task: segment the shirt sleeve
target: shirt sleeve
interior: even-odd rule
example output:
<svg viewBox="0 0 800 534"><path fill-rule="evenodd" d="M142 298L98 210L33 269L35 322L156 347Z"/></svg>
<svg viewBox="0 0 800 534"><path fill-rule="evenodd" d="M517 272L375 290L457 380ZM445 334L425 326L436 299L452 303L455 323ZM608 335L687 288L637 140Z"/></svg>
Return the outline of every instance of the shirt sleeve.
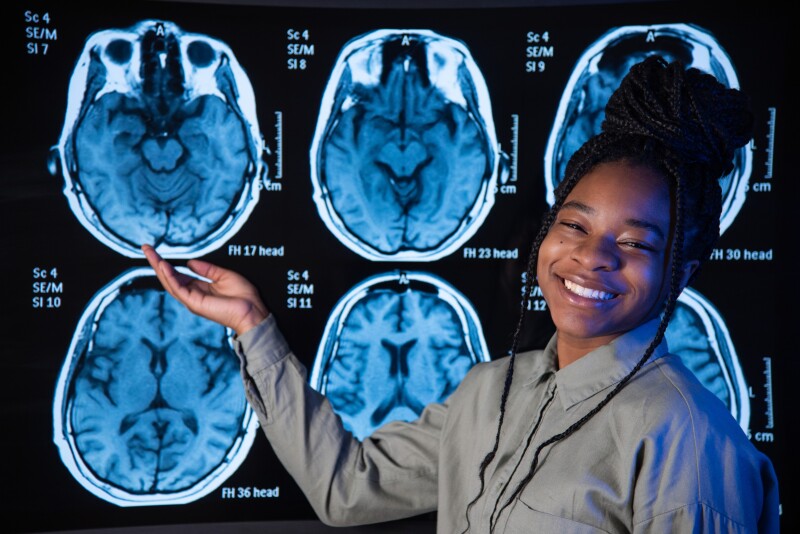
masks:
<svg viewBox="0 0 800 534"><path fill-rule="evenodd" d="M361 442L349 433L327 399L308 384L306 368L291 352L271 315L259 325L236 339L236 350L241 360L245 392L276 455L304 493L320 519L328 525L356 525L398 519L431 511L436 509L439 442L446 411L445 404L430 404L415 423L395 422L387 424Z"/></svg>
<svg viewBox="0 0 800 534"><path fill-rule="evenodd" d="M778 534L779 530L778 515L771 510L761 516L756 530L750 525L739 524L726 515L703 503L696 503L683 506L657 516L649 520L635 525L633 534L660 534L666 532L689 532L741 534Z"/></svg>

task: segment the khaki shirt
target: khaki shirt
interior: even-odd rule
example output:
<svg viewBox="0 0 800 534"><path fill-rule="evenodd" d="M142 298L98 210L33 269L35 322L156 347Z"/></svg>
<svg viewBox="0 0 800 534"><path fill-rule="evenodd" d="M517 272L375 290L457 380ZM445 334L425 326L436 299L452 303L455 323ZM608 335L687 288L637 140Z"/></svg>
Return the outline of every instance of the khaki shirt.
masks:
<svg viewBox="0 0 800 534"><path fill-rule="evenodd" d="M497 453L485 472L485 491L470 510L470 533L489 533L491 520L497 533L702 532L750 533L778 531L778 485L771 461L753 446L722 402L704 387L663 342L636 376L605 406L573 434L541 450L534 477L507 506L509 495L529 470L537 445L566 429L596 406L637 363L657 329L656 319L557 371L555 335L544 350L518 354ZM246 393L276 454L301 488L321 520L329 525L353 525L392 520L437 510L437 533L462 533L467 527L467 506L480 492L479 464L494 445L508 357L475 365L452 395L442 404L430 404L415 423L390 422L362 442L350 436L326 399L308 385L306 368L292 355L272 316L235 341L242 365Z"/></svg>

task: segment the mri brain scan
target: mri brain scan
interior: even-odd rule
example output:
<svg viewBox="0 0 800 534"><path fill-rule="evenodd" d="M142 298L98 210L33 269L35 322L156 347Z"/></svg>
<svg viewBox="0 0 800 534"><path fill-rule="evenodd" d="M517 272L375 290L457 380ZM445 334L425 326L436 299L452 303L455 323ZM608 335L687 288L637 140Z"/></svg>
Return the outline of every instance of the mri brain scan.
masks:
<svg viewBox="0 0 800 534"><path fill-rule="evenodd" d="M679 297L677 305L666 332L666 337L670 352L678 355L684 363L710 391L723 401L745 432L749 427L750 411L749 396L742 369L727 327L722 317L713 305L697 291L686 287Z"/></svg>
<svg viewBox="0 0 800 534"><path fill-rule="evenodd" d="M489 360L488 351L476 313L467 299L439 277L417 272L394 272L371 277L350 290L339 302L331 314L313 367L310 382L313 387L327 396L348 429L361 440L383 424L395 420L409 421L417 418L428 403L445 401L475 363Z"/></svg>
<svg viewBox="0 0 800 534"><path fill-rule="evenodd" d="M96 31L88 39L71 77L63 130L58 144L51 152L50 171L64 175L64 194L81 224L103 243L127 257L141 257L140 244L151 243L164 257L194 257L214 249L240 228L259 199L259 182L266 177L265 150L256 117L254 95L248 79L231 50L224 43L207 36L184 32L171 22L146 20L130 28Z"/></svg>
<svg viewBox="0 0 800 534"><path fill-rule="evenodd" d="M554 190L563 179L568 159L588 138L599 132L604 116L604 108L611 94L632 65L653 54L660 54L668 61L681 60L684 64L712 74L729 87L739 88L736 71L728 55L712 35L697 26L682 24L627 26L610 30L585 51L575 66L561 99L545 152L545 178L548 204L554 203ZM752 147L746 146L736 151L733 170L721 180L723 196L723 209L720 223L722 233L728 228L743 204L752 168Z"/></svg>
<svg viewBox="0 0 800 534"><path fill-rule="evenodd" d="M237 358L231 344L232 332L187 310L159 287L151 268L129 270L98 293L83 313L59 377L54 402L54 439L64 463L76 480L92 494L119 506L182 504L196 500L215 489L237 469L247 454L256 434L257 420L245 400Z"/></svg>
<svg viewBox="0 0 800 534"><path fill-rule="evenodd" d="M354 39L344 47L333 70L324 93L310 155L314 200L323 221L334 235L351 250L372 261L433 261L451 253L477 231L493 205L496 184L508 176L507 156L501 152L497 143L488 91L483 77L465 44L427 30L379 30Z"/></svg>

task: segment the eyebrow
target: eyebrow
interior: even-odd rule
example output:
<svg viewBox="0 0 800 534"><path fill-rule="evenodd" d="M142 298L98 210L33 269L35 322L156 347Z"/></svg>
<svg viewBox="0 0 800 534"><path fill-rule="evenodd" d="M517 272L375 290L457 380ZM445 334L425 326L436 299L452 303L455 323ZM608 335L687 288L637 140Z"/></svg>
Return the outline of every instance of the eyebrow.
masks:
<svg viewBox="0 0 800 534"><path fill-rule="evenodd" d="M627 225L651 231L662 239L667 239L663 231L658 225L646 220L632 218L628 218L625 222ZM573 200L563 204L561 209L574 209L580 212L588 215L592 215L596 213L596 210L590 206L578 201Z"/></svg>

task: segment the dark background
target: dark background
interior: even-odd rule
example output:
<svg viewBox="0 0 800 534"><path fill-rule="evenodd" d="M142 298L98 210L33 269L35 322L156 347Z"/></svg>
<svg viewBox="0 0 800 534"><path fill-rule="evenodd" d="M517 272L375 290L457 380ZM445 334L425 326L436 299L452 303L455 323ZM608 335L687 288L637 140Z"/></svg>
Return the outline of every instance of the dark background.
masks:
<svg viewBox="0 0 800 534"><path fill-rule="evenodd" d="M770 437L753 443L773 460L781 483L782 527L788 533L796 522L796 494L788 474L793 385L798 377L798 363L787 334L796 326L797 283L788 264L798 242L791 217L796 211L796 177L789 160L790 111L787 9L766 1L746 10L686 2L557 3L511 2L499 4L432 2L370 4L334 0L286 6L147 1L110 3L103 9L87 2L7 2L0 9L5 45L3 140L0 150L0 223L5 239L0 270L7 293L2 305L0 416L3 459L1 472L3 520L19 532L126 527L149 533L147 526L200 524L218 532L222 522L243 531L291 531L292 526L323 531L299 490L274 457L266 438L259 434L245 462L222 486L281 487L280 499L221 499L218 491L187 505L121 508L95 497L77 483L62 463L53 440L52 404L55 385L80 316L97 291L125 270L146 265L143 259L126 258L97 241L75 218L63 193L63 179L47 172L48 152L58 141L63 125L68 81L87 36L104 28L126 28L144 19L167 19L188 32L206 34L230 45L255 90L260 129L274 153L275 111L283 112L283 175L281 192L262 191L260 201L238 234L205 258L237 270L257 283L295 352L311 367L330 311L346 291L370 275L397 269L424 270L444 278L475 304L492 356L505 355L516 320L524 260L464 259L462 249L433 263L370 262L347 249L326 228L313 205L308 153L325 84L341 47L354 37L379 28L425 28L466 42L489 87L498 140L504 150L510 149L512 113L520 116L517 194L498 196L489 217L464 247L518 248L523 259L541 214L546 207L542 157L563 87L582 51L612 27L634 24L693 23L713 33L732 59L742 88L752 97L756 114L755 153L750 183L765 181L769 108L777 109L771 192L752 192L718 246L723 250L774 250L773 261L710 261L694 287L718 307L728 326L751 393L750 434ZM33 268L57 269L64 289L58 309L32 309ZM27 54L24 13L47 12L58 35L44 56ZM549 31L555 52L543 72L525 73L526 33ZM286 70L286 30L308 29L315 52L302 72ZM315 289L312 310L287 309L287 271L308 271ZM546 316L534 312L527 315L523 347L542 347L553 330ZM228 245L286 246L284 257L229 257ZM764 357L772 359L774 427L767 427ZM384 528L433 530L432 514L417 523L402 522Z"/></svg>

